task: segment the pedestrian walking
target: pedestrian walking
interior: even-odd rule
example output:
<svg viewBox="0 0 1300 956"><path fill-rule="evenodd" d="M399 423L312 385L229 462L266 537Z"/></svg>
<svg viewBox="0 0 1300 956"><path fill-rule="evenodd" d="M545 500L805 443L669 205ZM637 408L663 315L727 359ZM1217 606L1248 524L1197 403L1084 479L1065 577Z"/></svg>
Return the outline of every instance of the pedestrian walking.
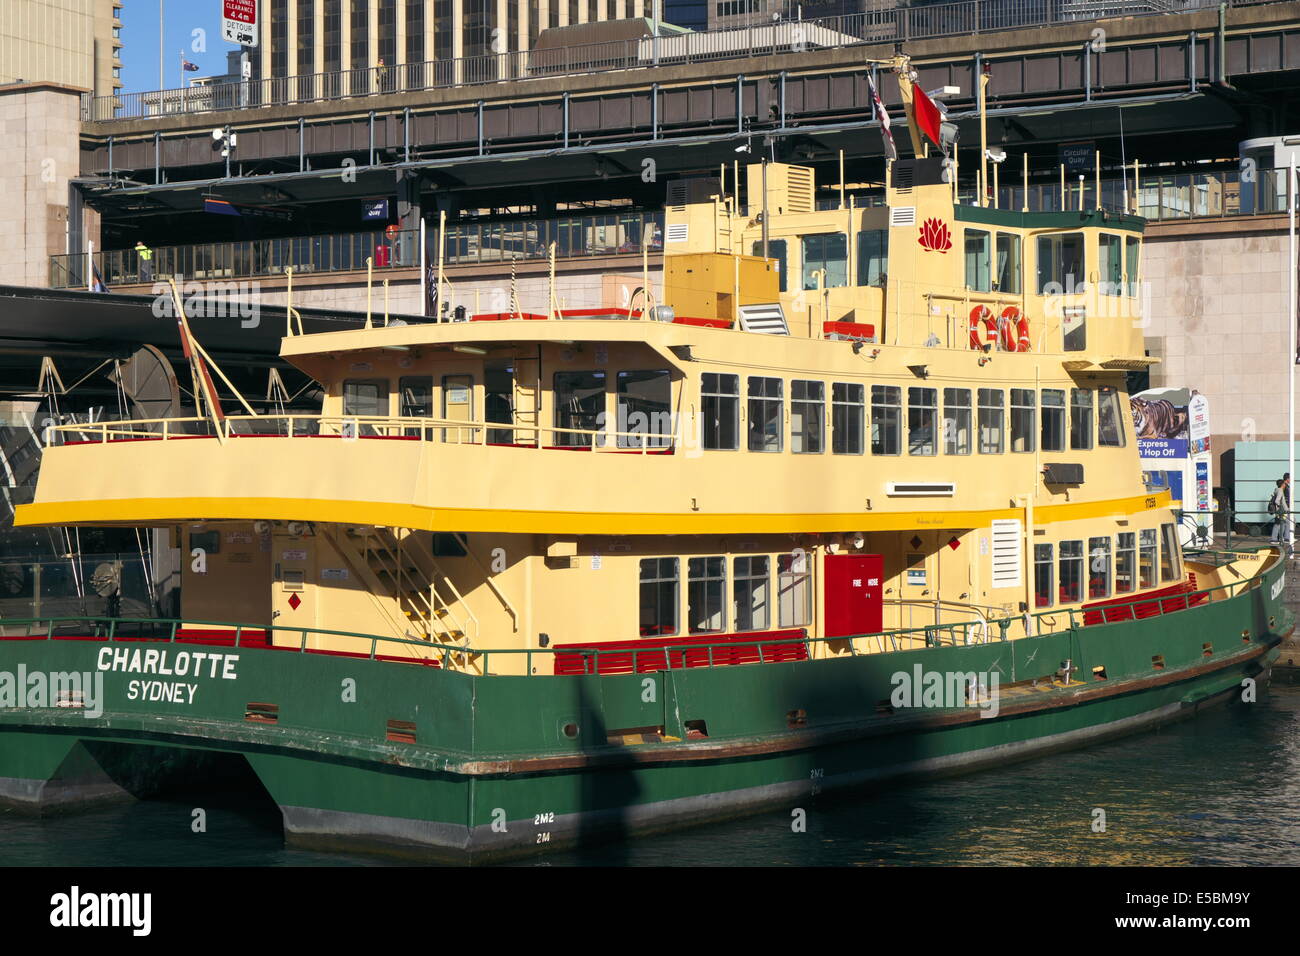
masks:
<svg viewBox="0 0 1300 956"><path fill-rule="evenodd" d="M138 268L139 282L144 283L153 281L153 268L152 261L153 253L151 249L144 244L142 240L137 240L134 248L138 259Z"/></svg>
<svg viewBox="0 0 1300 956"><path fill-rule="evenodd" d="M1269 500L1268 511L1273 517L1274 523L1270 541L1283 545L1289 555L1293 550L1293 520L1290 516L1290 476L1287 472L1282 478L1277 480L1275 489Z"/></svg>

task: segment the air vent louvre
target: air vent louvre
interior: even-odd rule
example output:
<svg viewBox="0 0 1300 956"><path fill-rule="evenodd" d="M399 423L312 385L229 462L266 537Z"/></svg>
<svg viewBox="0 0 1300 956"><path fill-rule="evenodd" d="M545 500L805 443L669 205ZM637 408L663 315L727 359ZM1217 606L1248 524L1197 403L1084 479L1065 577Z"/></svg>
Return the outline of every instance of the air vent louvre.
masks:
<svg viewBox="0 0 1300 956"><path fill-rule="evenodd" d="M914 226L916 223L916 207L892 207L890 211L890 227L899 227Z"/></svg>

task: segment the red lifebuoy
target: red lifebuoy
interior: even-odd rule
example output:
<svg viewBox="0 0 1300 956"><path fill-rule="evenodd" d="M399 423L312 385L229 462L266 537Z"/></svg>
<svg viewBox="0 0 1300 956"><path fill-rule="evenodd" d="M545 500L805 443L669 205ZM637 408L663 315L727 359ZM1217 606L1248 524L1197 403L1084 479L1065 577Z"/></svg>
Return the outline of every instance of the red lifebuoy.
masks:
<svg viewBox="0 0 1300 956"><path fill-rule="evenodd" d="M1017 321L1018 350L1022 352L1028 352L1031 348L1031 339L1030 335L1029 324L1026 317L1020 315Z"/></svg>
<svg viewBox="0 0 1300 956"><path fill-rule="evenodd" d="M998 321L1001 347L1004 351L1013 352L1020 350L1020 326L1024 320L1018 308L1014 306L1008 306L1002 312Z"/></svg>
<svg viewBox="0 0 1300 956"><path fill-rule="evenodd" d="M984 343L984 337L982 332L986 331L991 322L996 329L992 313L985 305L978 305L973 308L969 315L969 334L970 348L974 350L982 350ZM980 326L984 326L983 331Z"/></svg>

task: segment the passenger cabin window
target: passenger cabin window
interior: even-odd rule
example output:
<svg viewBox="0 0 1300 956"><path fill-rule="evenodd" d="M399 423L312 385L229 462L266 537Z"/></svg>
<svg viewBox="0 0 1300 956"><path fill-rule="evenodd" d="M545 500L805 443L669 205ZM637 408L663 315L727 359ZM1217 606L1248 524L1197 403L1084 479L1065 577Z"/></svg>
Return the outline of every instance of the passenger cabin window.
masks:
<svg viewBox="0 0 1300 956"><path fill-rule="evenodd" d="M1136 534L1132 532L1121 532L1118 536L1115 567L1115 590L1117 594L1130 593L1136 589Z"/></svg>
<svg viewBox="0 0 1300 956"><path fill-rule="evenodd" d="M1070 449L1075 450L1087 450L1093 448L1093 392L1087 389L1071 389L1070 427Z"/></svg>
<svg viewBox="0 0 1300 956"><path fill-rule="evenodd" d="M803 551L778 556L778 586L779 628L809 627L812 619L812 582L809 556Z"/></svg>
<svg viewBox="0 0 1300 956"><path fill-rule="evenodd" d="M1177 526L1173 524L1162 524L1161 529L1163 541L1161 568L1161 582L1177 581L1179 577L1180 550L1177 532Z"/></svg>
<svg viewBox="0 0 1300 956"><path fill-rule="evenodd" d="M725 557L699 557L688 559L688 628L690 634L719 633L726 631L725 601L726 579Z"/></svg>
<svg viewBox="0 0 1300 956"><path fill-rule="evenodd" d="M1065 424L1066 420L1065 397L1065 390L1045 389L1041 391L1041 447L1044 452L1060 452L1065 450L1066 434Z"/></svg>
<svg viewBox="0 0 1300 956"><path fill-rule="evenodd" d="M1114 296L1122 295L1124 291L1123 276L1122 237L1111 234L1100 234L1098 252L1099 250L1098 271L1100 287L1098 291L1101 295Z"/></svg>
<svg viewBox="0 0 1300 956"><path fill-rule="evenodd" d="M937 452L937 390L932 388L908 387L908 450L910 455L925 456L934 456Z"/></svg>
<svg viewBox="0 0 1300 956"><path fill-rule="evenodd" d="M1154 587L1156 583L1156 572L1158 557L1157 531L1153 529L1141 529L1139 540L1139 563L1140 585L1143 589Z"/></svg>
<svg viewBox="0 0 1300 956"><path fill-rule="evenodd" d="M618 448L669 448L673 429L671 411L671 378L668 370L648 370L644 371L620 371L616 375Z"/></svg>
<svg viewBox="0 0 1300 956"><path fill-rule="evenodd" d="M1022 291L1022 241L1020 236L1014 234L998 233L996 238L995 283L994 288L999 292L1019 295Z"/></svg>
<svg viewBox="0 0 1300 956"><path fill-rule="evenodd" d="M824 450L825 412L824 383L817 381L793 380L791 384L791 452L797 454L821 454Z"/></svg>
<svg viewBox="0 0 1300 956"><path fill-rule="evenodd" d="M771 452L778 453L782 450L783 418L783 382L780 378L758 377L748 377L748 449L753 452Z"/></svg>
<svg viewBox="0 0 1300 956"><path fill-rule="evenodd" d="M989 232L981 230L965 229L965 284L967 289L973 291L987 292L991 290L991 277L990 236Z"/></svg>
<svg viewBox="0 0 1300 956"><path fill-rule="evenodd" d="M514 420L514 369L513 365L497 362L485 364L484 376L485 408L485 418L487 422L512 425ZM487 443L492 444L512 444L516 442L515 431L511 428L499 428L487 430ZM527 433L523 437L529 437Z"/></svg>
<svg viewBox="0 0 1300 956"><path fill-rule="evenodd" d="M1141 242L1137 237L1125 237L1125 251L1126 255L1125 266L1129 297L1138 297L1138 280L1140 263L1139 259Z"/></svg>
<svg viewBox="0 0 1300 956"><path fill-rule="evenodd" d="M862 286L875 286L882 287L887 284L888 262L888 230L863 230L858 233L857 257L857 285Z"/></svg>
<svg viewBox="0 0 1300 956"><path fill-rule="evenodd" d="M1004 403L1005 398L1003 390L980 388L978 394L979 454L1001 454L1004 449L1004 420L1005 416Z"/></svg>
<svg viewBox="0 0 1300 956"><path fill-rule="evenodd" d="M950 455L969 455L971 451L971 431L972 417L970 389L946 388L942 391L944 395L943 424L944 444L944 453Z"/></svg>
<svg viewBox="0 0 1300 956"><path fill-rule="evenodd" d="M1059 561L1060 603L1064 604L1077 603L1082 600L1083 574L1084 569L1083 546L1082 540L1059 542Z"/></svg>
<svg viewBox="0 0 1300 956"><path fill-rule="evenodd" d="M1111 541L1110 537L1090 537L1088 545L1089 552L1088 591L1089 599L1099 599L1107 597L1110 593Z"/></svg>
<svg viewBox="0 0 1300 956"><path fill-rule="evenodd" d="M386 417L388 413L388 382L381 380L345 380L343 384L342 403L343 416L376 417Z"/></svg>
<svg viewBox="0 0 1300 956"><path fill-rule="evenodd" d="M901 388L896 386L871 385L872 402L871 411L871 450L873 455L899 455L901 451Z"/></svg>
<svg viewBox="0 0 1300 956"><path fill-rule="evenodd" d="M855 383L832 383L832 453L859 455L864 453L865 410L864 405L864 385Z"/></svg>
<svg viewBox="0 0 1300 956"><path fill-rule="evenodd" d="M1098 390L1098 424L1099 428L1098 441L1100 446L1109 447L1124 447L1125 439L1119 389L1106 385Z"/></svg>
<svg viewBox="0 0 1300 956"><path fill-rule="evenodd" d="M417 377L404 377L399 380L400 412L400 417L433 417L433 379L427 375Z"/></svg>
<svg viewBox="0 0 1300 956"><path fill-rule="evenodd" d="M1032 389L1019 389L1013 388L1010 395L1011 437L1011 451L1018 453L1034 452L1037 435L1036 422L1036 392Z"/></svg>
<svg viewBox="0 0 1300 956"><path fill-rule="evenodd" d="M649 558L640 560L640 594L639 598L640 616L639 634L643 637L656 637L676 634L678 630L679 563L677 557L667 558Z"/></svg>
<svg viewBox="0 0 1300 956"><path fill-rule="evenodd" d="M735 631L744 632L766 630L769 626L770 613L769 580L769 558L765 556L736 557L733 561L733 613Z"/></svg>
<svg viewBox="0 0 1300 956"><path fill-rule="evenodd" d="M592 447L594 435L580 432L594 432L602 428L605 418L605 371L586 371L582 372L556 372L553 379L555 409L554 418L557 431L554 436L554 445L561 447Z"/></svg>
<svg viewBox="0 0 1300 956"><path fill-rule="evenodd" d="M1062 233L1039 236L1037 247L1037 294L1042 295L1074 294L1085 278L1084 263L1084 237L1082 233Z"/></svg>
<svg viewBox="0 0 1300 956"><path fill-rule="evenodd" d="M735 375L714 373L703 373L701 383L702 437L703 448L707 450L739 450L739 377Z"/></svg>
<svg viewBox="0 0 1300 956"><path fill-rule="evenodd" d="M843 287L847 285L847 241L844 233L801 236L803 266L802 277L804 290Z"/></svg>
<svg viewBox="0 0 1300 956"><path fill-rule="evenodd" d="M1054 603L1053 580L1054 575L1053 560L1053 544L1035 544L1034 549L1035 571L1035 605L1039 608L1051 607Z"/></svg>
<svg viewBox="0 0 1300 956"><path fill-rule="evenodd" d="M787 243L785 239L768 239L768 258L776 261L778 274L779 291L783 292L787 291ZM753 255L757 257L763 257L763 245L761 241L756 241L753 245Z"/></svg>

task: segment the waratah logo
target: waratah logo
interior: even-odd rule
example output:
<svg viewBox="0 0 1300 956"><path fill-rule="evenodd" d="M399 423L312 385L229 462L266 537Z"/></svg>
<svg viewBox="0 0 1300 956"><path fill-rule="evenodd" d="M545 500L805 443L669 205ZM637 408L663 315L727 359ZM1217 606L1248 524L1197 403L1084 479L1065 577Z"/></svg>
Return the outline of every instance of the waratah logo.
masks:
<svg viewBox="0 0 1300 956"><path fill-rule="evenodd" d="M946 253L952 246L949 229L943 221L937 218L929 218L922 224L918 241L924 249Z"/></svg>

